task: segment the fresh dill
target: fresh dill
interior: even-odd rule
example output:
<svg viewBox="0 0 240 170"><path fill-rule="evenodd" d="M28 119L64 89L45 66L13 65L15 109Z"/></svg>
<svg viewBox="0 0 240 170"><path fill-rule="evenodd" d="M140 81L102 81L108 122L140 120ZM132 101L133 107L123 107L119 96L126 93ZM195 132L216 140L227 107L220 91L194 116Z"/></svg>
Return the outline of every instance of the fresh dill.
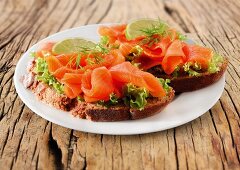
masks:
<svg viewBox="0 0 240 170"><path fill-rule="evenodd" d="M139 30L147 37L143 39L141 43L144 44L149 44L151 47L154 44L159 43L157 42L161 41L161 37L164 37L169 36L171 39L172 41L175 37L175 35L176 35L178 39L183 41L187 39L186 36L177 31L175 32L176 34L173 33L174 30L170 29L170 28L167 24L160 20L159 19L157 24L153 24L150 26L146 28Z"/></svg>
<svg viewBox="0 0 240 170"><path fill-rule="evenodd" d="M150 37L154 35L159 35L164 36L169 28L168 25L161 21L159 21L158 24L154 25L156 24L151 25L150 27L139 30L142 32L147 36Z"/></svg>
<svg viewBox="0 0 240 170"><path fill-rule="evenodd" d="M78 54L76 60L76 67L78 68L80 65L80 63L82 56L81 54Z"/></svg>

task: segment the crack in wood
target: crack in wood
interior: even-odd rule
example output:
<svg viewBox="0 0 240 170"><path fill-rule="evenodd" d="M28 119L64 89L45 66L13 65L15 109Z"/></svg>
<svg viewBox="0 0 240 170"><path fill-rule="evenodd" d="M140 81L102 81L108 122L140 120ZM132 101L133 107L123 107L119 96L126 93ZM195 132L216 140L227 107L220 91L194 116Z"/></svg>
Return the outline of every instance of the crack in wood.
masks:
<svg viewBox="0 0 240 170"><path fill-rule="evenodd" d="M213 125L214 129L217 135L218 134L219 136L219 132L218 131L213 117L212 110L210 109L209 111Z"/></svg>
<svg viewBox="0 0 240 170"><path fill-rule="evenodd" d="M232 147L234 147L234 143L235 145L234 140L234 139L231 125L230 124L229 118L226 110L224 106L223 105L221 98L219 101L220 101L220 105L221 105L223 111L226 118L229 129L229 130L231 137Z"/></svg>
<svg viewBox="0 0 240 170"><path fill-rule="evenodd" d="M176 137L176 130L174 127L174 132L173 136L174 138L175 152L176 165L177 169L179 169L179 165L178 154L178 147Z"/></svg>
<svg viewBox="0 0 240 170"><path fill-rule="evenodd" d="M48 143L50 152L53 154L54 158L54 162L56 169L61 170L65 168L63 168L64 166L62 163L62 151L58 145L57 141L53 138L52 133L52 125L51 127L49 136L49 140Z"/></svg>
<svg viewBox="0 0 240 170"><path fill-rule="evenodd" d="M67 169L70 169L71 161L72 161L73 153L74 145L76 145L77 139L77 137L73 135L73 130L71 130L70 138L69 139L68 154Z"/></svg>

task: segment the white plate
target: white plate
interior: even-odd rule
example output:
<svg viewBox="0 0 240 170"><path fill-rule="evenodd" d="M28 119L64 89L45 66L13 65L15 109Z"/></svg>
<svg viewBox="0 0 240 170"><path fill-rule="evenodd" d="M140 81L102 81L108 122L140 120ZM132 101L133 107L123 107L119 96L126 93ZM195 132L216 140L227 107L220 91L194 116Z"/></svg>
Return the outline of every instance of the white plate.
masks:
<svg viewBox="0 0 240 170"><path fill-rule="evenodd" d="M30 52L34 51L43 43L49 41L56 41L72 37L83 37L94 41L98 41L99 37L97 33L97 29L100 25L88 25L63 31L50 36L34 45L21 57L16 67L14 77L14 81L17 93L24 103L33 111L45 119L59 125L69 128L81 131L94 133L105 134L125 135L136 134L140 134L159 131L175 127L186 123L192 121L206 112L218 101L223 91L225 83L225 77L223 76L217 83L202 89L192 92L183 93L179 95L160 113L144 119L127 121L113 122L93 122L73 117L70 113L55 109L37 100L33 93L25 88L20 81L20 77L26 73L26 66L30 58Z"/></svg>

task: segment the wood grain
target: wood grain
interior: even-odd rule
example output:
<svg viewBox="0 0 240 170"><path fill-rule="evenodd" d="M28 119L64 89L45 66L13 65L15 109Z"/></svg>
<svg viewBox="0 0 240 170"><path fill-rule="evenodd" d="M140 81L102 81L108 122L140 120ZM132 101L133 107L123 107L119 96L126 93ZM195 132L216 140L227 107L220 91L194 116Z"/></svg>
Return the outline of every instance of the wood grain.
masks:
<svg viewBox="0 0 240 170"><path fill-rule="evenodd" d="M240 0L210 0L206 1L198 0L138 0L104 0L100 1L92 0L48 0L0 0L1 13L0 22L0 169L133 169L240 169L240 49ZM88 24L112 22L126 22L131 19L144 17L162 18L182 32L189 33L200 43L212 48L222 55L229 57L229 65L226 75L226 85L222 96L215 106L204 115L185 125L172 129L150 134L129 136L119 136L99 135L80 132L58 126L43 119L35 114L25 106L16 93L12 79L16 64L23 53L32 45L44 37L62 30Z"/></svg>

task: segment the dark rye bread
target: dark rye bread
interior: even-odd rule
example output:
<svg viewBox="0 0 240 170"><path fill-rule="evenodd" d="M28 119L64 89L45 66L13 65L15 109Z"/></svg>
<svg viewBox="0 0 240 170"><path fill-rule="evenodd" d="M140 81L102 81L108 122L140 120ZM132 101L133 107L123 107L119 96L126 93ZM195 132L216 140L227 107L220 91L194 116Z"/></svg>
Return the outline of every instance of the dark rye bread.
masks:
<svg viewBox="0 0 240 170"><path fill-rule="evenodd" d="M174 96L174 92L172 89L165 97L161 98L152 98L148 99L148 102L144 109L145 110L141 110L133 109L124 105L125 104L120 104L113 106L108 107L95 104L88 103L82 102L79 101L76 107L71 110L71 111L74 116L78 116L82 118L85 118L92 121L109 121L107 122L114 121L131 120L145 118L153 115L160 111L168 104L173 100Z"/></svg>
<svg viewBox="0 0 240 170"><path fill-rule="evenodd" d="M117 121L137 119L148 117L158 112L156 111L161 111L165 106L173 100L174 96L174 92L172 89L165 97L161 98L152 98L148 99L148 104L146 105L144 110L139 110L128 107L123 104L119 104L112 106L108 107L97 104L82 102L75 99L69 99L66 95L58 94L55 90L48 86L42 83L34 82L30 88L37 97L41 101L54 107L61 110L70 111L74 116L93 121Z"/></svg>
<svg viewBox="0 0 240 170"><path fill-rule="evenodd" d="M206 72L201 74L203 75L199 76L195 76L181 75L177 77L173 77L173 76L160 73L156 71L150 71L151 73L157 77L166 79L167 78L171 80L170 86L173 88L176 93L178 93L192 91L200 89L210 85L218 81L222 76L226 70L228 64L228 60L225 58L220 68L220 71L211 74Z"/></svg>

